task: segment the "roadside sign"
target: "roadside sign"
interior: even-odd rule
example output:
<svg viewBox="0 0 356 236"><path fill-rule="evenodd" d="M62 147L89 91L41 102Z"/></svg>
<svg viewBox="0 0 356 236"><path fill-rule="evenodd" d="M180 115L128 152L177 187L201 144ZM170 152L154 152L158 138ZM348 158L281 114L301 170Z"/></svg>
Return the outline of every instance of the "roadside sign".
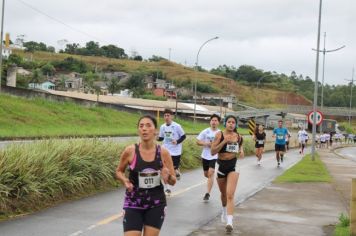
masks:
<svg viewBox="0 0 356 236"><path fill-rule="evenodd" d="M256 125L255 121L254 119L250 119L248 122L249 132L250 135L253 135L255 133Z"/></svg>
<svg viewBox="0 0 356 236"><path fill-rule="evenodd" d="M316 111L316 125L320 125L322 122L324 117L323 116L323 115L320 111ZM314 112L315 111L312 111L308 113L308 122L311 124L313 124Z"/></svg>

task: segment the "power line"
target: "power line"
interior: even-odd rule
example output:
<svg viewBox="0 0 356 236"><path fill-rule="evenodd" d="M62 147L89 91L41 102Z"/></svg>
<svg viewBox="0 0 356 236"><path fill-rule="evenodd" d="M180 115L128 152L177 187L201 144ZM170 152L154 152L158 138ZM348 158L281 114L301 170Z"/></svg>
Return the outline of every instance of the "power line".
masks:
<svg viewBox="0 0 356 236"><path fill-rule="evenodd" d="M59 19L52 16L42 11L26 2L22 0L17 0L21 3L34 11L47 17L52 20L69 28L74 31L82 34L85 35L90 38L95 39L99 41L105 42L105 40L103 40L87 33L72 26ZM111 44L111 43L106 42L106 43Z"/></svg>

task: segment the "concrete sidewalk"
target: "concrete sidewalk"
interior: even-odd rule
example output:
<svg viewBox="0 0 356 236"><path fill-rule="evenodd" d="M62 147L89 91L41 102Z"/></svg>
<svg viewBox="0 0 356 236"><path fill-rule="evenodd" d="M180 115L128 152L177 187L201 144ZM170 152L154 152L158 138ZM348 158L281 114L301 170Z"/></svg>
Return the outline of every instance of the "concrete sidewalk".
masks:
<svg viewBox="0 0 356 236"><path fill-rule="evenodd" d="M295 183L275 184L273 183L236 207L234 217L234 231L231 235L263 236L261 235L288 236L301 235L306 236L333 235L334 225L338 223L338 218L341 213L349 213L350 198L351 190L351 179L356 177L356 162L340 157L332 151L323 149L325 150L318 150L322 160L325 164L333 178L333 183ZM202 235L225 235L225 231L224 224L220 222L220 216L217 216L214 220L192 233L193 236Z"/></svg>

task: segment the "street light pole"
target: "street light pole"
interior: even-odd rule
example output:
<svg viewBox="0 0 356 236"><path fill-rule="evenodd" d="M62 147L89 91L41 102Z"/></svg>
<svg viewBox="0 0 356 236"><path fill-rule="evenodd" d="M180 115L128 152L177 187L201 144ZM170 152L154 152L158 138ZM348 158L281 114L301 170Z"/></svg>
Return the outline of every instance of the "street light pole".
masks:
<svg viewBox="0 0 356 236"><path fill-rule="evenodd" d="M320 34L321 22L322 4L322 0L320 0L319 3L319 10L318 23L317 42L316 58L315 75L314 96L313 107L313 111L314 115L313 116L312 135L312 146L311 153L312 159L314 162L315 158L315 149L316 129L316 124L317 108L317 104L318 84L318 76L319 70L318 72L319 66L319 59L320 39Z"/></svg>
<svg viewBox="0 0 356 236"><path fill-rule="evenodd" d="M323 54L323 60L322 75L321 92L321 99L320 110L323 111L323 100L324 88L324 84L325 66L325 54L330 52L334 52L342 49L346 46L344 45L338 48L329 50L326 50L325 45L326 47L326 32L324 32L324 46L323 50L319 50L313 49L311 49L315 51L322 52ZM320 127L320 133L322 133L322 124Z"/></svg>
<svg viewBox="0 0 356 236"><path fill-rule="evenodd" d="M350 80L346 80L351 82L351 86L350 99L349 115L349 126L351 126L351 117L352 101L353 86L354 78L354 69L353 67L352 74L352 79Z"/></svg>
<svg viewBox="0 0 356 236"><path fill-rule="evenodd" d="M3 33L4 17L5 1L6 0L2 0L2 7L1 24L1 31L0 35L1 39L0 46L0 53L1 51L0 58L0 92L1 92L2 70L2 60L3 54L2 56L3 52Z"/></svg>
<svg viewBox="0 0 356 236"><path fill-rule="evenodd" d="M209 42L211 41L220 38L217 36L215 37L210 39L204 42L200 47L196 56L196 64L195 62L196 69L196 73L198 70L198 64L199 60L198 62L200 52L205 45ZM195 79L194 94L194 124L196 121L196 108L197 92L197 75Z"/></svg>

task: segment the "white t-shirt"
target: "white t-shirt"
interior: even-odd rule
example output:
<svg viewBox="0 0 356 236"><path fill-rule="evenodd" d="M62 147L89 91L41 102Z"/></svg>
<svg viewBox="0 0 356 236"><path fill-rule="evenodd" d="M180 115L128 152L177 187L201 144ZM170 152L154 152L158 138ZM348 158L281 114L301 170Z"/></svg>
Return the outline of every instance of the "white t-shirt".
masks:
<svg viewBox="0 0 356 236"><path fill-rule="evenodd" d="M330 141L330 134L326 133L323 135L325 135L325 139L326 141Z"/></svg>
<svg viewBox="0 0 356 236"><path fill-rule="evenodd" d="M320 135L320 142L326 142L326 138L325 134L321 134L323 135Z"/></svg>
<svg viewBox="0 0 356 236"><path fill-rule="evenodd" d="M209 127L200 132L200 133L197 137L198 140L204 142L211 142L214 140L215 136L216 133L220 131L221 130L217 129L214 131ZM216 154L212 156L211 153L211 148L204 145L201 156L203 159L210 160L216 159L218 158L218 154Z"/></svg>
<svg viewBox="0 0 356 236"><path fill-rule="evenodd" d="M306 140L308 135L306 131L304 130L299 130L298 133L298 139L299 143L305 143Z"/></svg>
<svg viewBox="0 0 356 236"><path fill-rule="evenodd" d="M172 140L176 140L176 141L182 137L185 133L181 126L177 123L173 121L170 125L165 124L167 123L161 125L160 130L159 137L164 138L162 145L164 147L168 150L171 156L177 156L182 154L182 143L178 144L172 144Z"/></svg>

